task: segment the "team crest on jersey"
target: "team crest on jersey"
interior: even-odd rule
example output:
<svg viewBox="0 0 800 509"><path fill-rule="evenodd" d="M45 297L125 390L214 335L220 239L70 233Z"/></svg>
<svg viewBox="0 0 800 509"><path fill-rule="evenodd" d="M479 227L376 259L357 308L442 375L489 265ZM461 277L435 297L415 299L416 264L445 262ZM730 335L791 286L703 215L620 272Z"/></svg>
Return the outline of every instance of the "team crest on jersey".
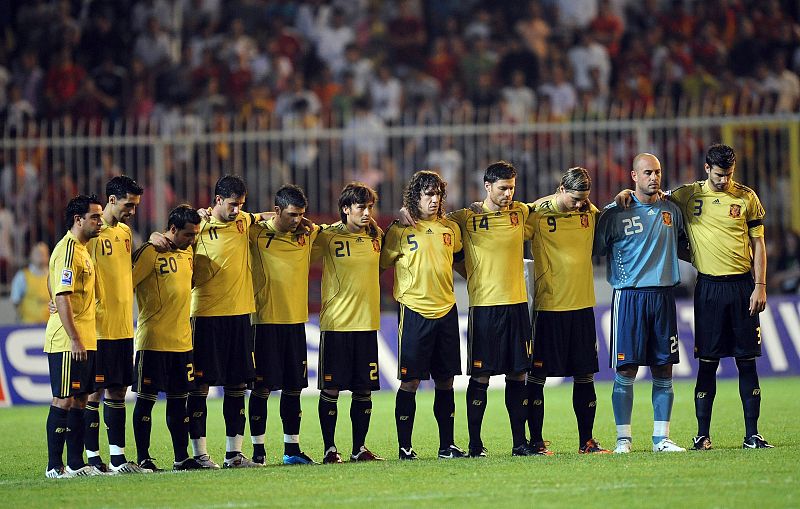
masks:
<svg viewBox="0 0 800 509"><path fill-rule="evenodd" d="M126 250L129 254L131 251L131 244L130 239L125 239L125 242Z"/></svg>
<svg viewBox="0 0 800 509"><path fill-rule="evenodd" d="M667 226L672 226L673 222L672 221L672 214L669 212L663 211L665 212L661 212L663 224Z"/></svg>
<svg viewBox="0 0 800 509"><path fill-rule="evenodd" d="M587 214L581 214L580 217L580 223L582 228L588 228L589 226L589 218Z"/></svg>
<svg viewBox="0 0 800 509"><path fill-rule="evenodd" d="M623 353L618 353L617 356L617 360L620 361L624 361L625 359L625 354Z"/></svg>
<svg viewBox="0 0 800 509"><path fill-rule="evenodd" d="M450 233L443 233L443 242L445 246L452 246L452 237Z"/></svg>
<svg viewBox="0 0 800 509"><path fill-rule="evenodd" d="M377 239L372 239L372 241L373 251L379 253L381 250L380 241L376 238Z"/></svg>
<svg viewBox="0 0 800 509"><path fill-rule="evenodd" d="M73 282L73 271L70 269L63 269L61 275L61 285L66 286L72 286Z"/></svg>
<svg viewBox="0 0 800 509"><path fill-rule="evenodd" d="M519 223L519 217L517 212L511 212L510 215L510 221L512 226L517 226Z"/></svg>
<svg viewBox="0 0 800 509"><path fill-rule="evenodd" d="M297 237L297 241L298 245L303 246L305 246L306 242L305 235L303 234L299 234Z"/></svg>
<svg viewBox="0 0 800 509"><path fill-rule="evenodd" d="M482 361L480 360L474 360L473 363L473 367L476 368L482 368Z"/></svg>
<svg viewBox="0 0 800 509"><path fill-rule="evenodd" d="M740 218L741 214L741 206L736 204L731 204L730 207L729 212L729 216L732 218L736 219Z"/></svg>
<svg viewBox="0 0 800 509"><path fill-rule="evenodd" d="M244 224L243 220L237 220L236 223L237 229L239 233L244 233Z"/></svg>

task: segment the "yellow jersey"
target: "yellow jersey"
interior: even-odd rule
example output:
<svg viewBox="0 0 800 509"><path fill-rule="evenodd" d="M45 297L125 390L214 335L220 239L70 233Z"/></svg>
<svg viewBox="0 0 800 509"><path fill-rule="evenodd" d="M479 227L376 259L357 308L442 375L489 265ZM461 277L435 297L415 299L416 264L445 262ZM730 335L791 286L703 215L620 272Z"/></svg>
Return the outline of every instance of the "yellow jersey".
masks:
<svg viewBox="0 0 800 509"><path fill-rule="evenodd" d="M69 293L75 326L80 339L86 351L94 351L98 348L95 326L95 269L87 249L69 230L53 249L49 265L50 288L54 297L60 294ZM71 342L58 313L50 314L47 324L44 352L50 353L67 352L71 351Z"/></svg>
<svg viewBox="0 0 800 509"><path fill-rule="evenodd" d="M25 292L18 306L18 312L21 324L38 324L47 323L50 315L48 307L50 297L47 286L48 273L36 274L27 267L21 270L25 281Z"/></svg>
<svg viewBox="0 0 800 509"><path fill-rule="evenodd" d="M255 309L249 250L248 230L256 219L250 213L240 212L235 220L227 222L220 221L213 217L202 221L194 252L194 287L192 291L191 316L234 316L253 313Z"/></svg>
<svg viewBox="0 0 800 509"><path fill-rule="evenodd" d="M533 209L528 220L532 228L532 251L534 262L534 309L544 311L567 311L587 308L595 306L595 295L593 281L592 251L595 227L599 211L593 204L586 212L575 211L559 212L556 203L556 194L539 199L531 205Z"/></svg>
<svg viewBox="0 0 800 509"><path fill-rule="evenodd" d="M311 257L311 247L320 232L317 225L310 235L280 232L275 228L274 219L254 223L249 229L252 274L256 311L251 316L251 323L256 324L294 324L303 323L308 320L308 279Z"/></svg>
<svg viewBox="0 0 800 509"><path fill-rule="evenodd" d="M527 302L527 293L524 281L523 254L524 242L530 235L530 228L526 226L530 208L521 202L513 201L507 210L499 211L490 211L484 204L484 210L480 213L476 213L467 208L450 213L447 217L458 224L461 230L464 250L470 306L485 306L508 305Z"/></svg>
<svg viewBox="0 0 800 509"><path fill-rule="evenodd" d="M754 190L733 181L727 191L715 191L709 188L707 181L699 181L694 183L681 186L669 193L669 198L679 206L683 214L691 248L693 266L701 273L716 276L748 273L751 269L753 256L750 239L764 236L763 220L766 214Z"/></svg>
<svg viewBox="0 0 800 509"><path fill-rule="evenodd" d="M98 340L133 338L133 286L131 281L132 235L130 227L119 221L114 227L103 219L100 236L89 240L86 247L96 268L96 328Z"/></svg>
<svg viewBox="0 0 800 509"><path fill-rule="evenodd" d="M184 250L174 250L159 254L149 241L136 251L133 258L133 284L135 289L139 313L135 335L136 351L145 350L169 352L184 352L192 350L192 340L190 320L190 306L192 286L193 262L193 251L191 247Z"/></svg>
<svg viewBox="0 0 800 509"><path fill-rule="evenodd" d="M320 330L327 331L347 332L354 331L371 331L380 329L380 306L379 267L382 231L378 230L378 235L375 239L366 233L351 233L341 221L331 225L322 227L312 247L312 260L322 259L323 266L320 323Z"/></svg>
<svg viewBox="0 0 800 509"><path fill-rule="evenodd" d="M457 223L445 218L418 221L416 228L409 226L402 226L396 221L388 228L384 237L380 261L380 266L382 270L394 265L395 269L393 294L396 300L426 318L433 319L444 317L455 304L452 267L454 254L462 250L461 232Z"/></svg>

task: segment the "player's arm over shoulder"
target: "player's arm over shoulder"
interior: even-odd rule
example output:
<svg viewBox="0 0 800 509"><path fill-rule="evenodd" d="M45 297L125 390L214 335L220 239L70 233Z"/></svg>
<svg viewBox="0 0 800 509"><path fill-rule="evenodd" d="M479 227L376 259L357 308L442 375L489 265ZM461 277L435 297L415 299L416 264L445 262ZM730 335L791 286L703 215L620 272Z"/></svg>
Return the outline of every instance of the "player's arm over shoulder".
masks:
<svg viewBox="0 0 800 509"><path fill-rule="evenodd" d="M134 252L132 260L133 262L133 270L132 274L133 286L135 288L152 272L153 266L157 253L155 248L152 243L147 242Z"/></svg>

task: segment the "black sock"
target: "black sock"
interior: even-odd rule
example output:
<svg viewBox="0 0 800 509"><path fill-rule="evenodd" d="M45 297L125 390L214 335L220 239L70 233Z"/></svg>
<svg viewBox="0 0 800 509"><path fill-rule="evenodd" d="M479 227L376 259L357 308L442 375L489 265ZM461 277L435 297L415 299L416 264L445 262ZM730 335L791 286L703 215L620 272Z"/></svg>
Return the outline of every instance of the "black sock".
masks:
<svg viewBox="0 0 800 509"><path fill-rule="evenodd" d="M266 456L264 441L267 423L267 405L270 392L263 388L256 388L251 391L248 407L248 415L251 437L254 441L253 446L253 456Z"/></svg>
<svg viewBox="0 0 800 509"><path fill-rule="evenodd" d="M245 430L246 420L244 411L245 407L244 397L245 393L245 388L225 388L223 400L223 416L225 423L226 433L226 437L235 437L239 435L243 436ZM234 458L240 451L226 451L226 459Z"/></svg>
<svg viewBox="0 0 800 509"><path fill-rule="evenodd" d="M358 453L361 447L365 445L365 441L369 428L372 406L371 393L353 393L352 398L350 412L350 416L352 424L352 450L354 455Z"/></svg>
<svg viewBox="0 0 800 509"><path fill-rule="evenodd" d="M528 401L528 413L527 418L531 442L543 442L544 403L544 387L546 380L544 377L539 377L528 375L526 387Z"/></svg>
<svg viewBox="0 0 800 509"><path fill-rule="evenodd" d="M745 435L747 438L758 433L758 421L760 414L761 393L755 361L754 359L744 360L737 359L736 364L739 371L739 390L742 403L746 430Z"/></svg>
<svg viewBox="0 0 800 509"><path fill-rule="evenodd" d="M125 428L126 416L125 399L120 400L104 399L103 415L104 421L107 428L107 433L109 445L117 446L124 449L125 445ZM125 454L117 455L111 454L109 460L112 465L118 466L126 462Z"/></svg>
<svg viewBox="0 0 800 509"><path fill-rule="evenodd" d="M526 398L525 381L519 381L506 379L505 394L505 402L509 418L512 435L513 447L524 445L526 442L525 429L525 425L527 418L527 409L524 401Z"/></svg>
<svg viewBox="0 0 800 509"><path fill-rule="evenodd" d="M88 464L98 466L103 462L99 454L100 447L99 444L99 428L100 424L99 407L99 402L92 402L90 401L86 404L84 416L84 435L85 449L98 455L90 455L87 453Z"/></svg>
<svg viewBox="0 0 800 509"><path fill-rule="evenodd" d="M287 437L299 437L302 416L300 396L300 390L283 390L281 394L280 405L280 414L282 422L284 435L284 455L298 455L301 451L298 441L287 442Z"/></svg>
<svg viewBox="0 0 800 509"><path fill-rule="evenodd" d="M187 394L167 394L166 411L166 424L171 436L175 461L178 462L185 460L188 456L187 448L189 443L188 432L188 419L186 411Z"/></svg>
<svg viewBox="0 0 800 509"><path fill-rule="evenodd" d="M46 424L48 453L48 470L63 467L63 454L68 424L68 411L51 405L49 411Z"/></svg>
<svg viewBox="0 0 800 509"><path fill-rule="evenodd" d="M454 444L454 426L455 408L454 391L451 387L450 389L435 389L433 408L434 415L437 422L439 433L439 449L446 449Z"/></svg>
<svg viewBox="0 0 800 509"><path fill-rule="evenodd" d="M66 435L67 457L67 465L74 470L81 468L86 464L83 459L84 443L84 409L72 408L67 414L67 431Z"/></svg>
<svg viewBox="0 0 800 509"><path fill-rule="evenodd" d="M191 440L206 437L207 401L208 390L204 389L190 392L187 401L187 413L189 417L189 431Z"/></svg>
<svg viewBox="0 0 800 509"><path fill-rule="evenodd" d="M335 446L335 432L337 420L337 407L338 395L331 395L323 390L320 394L320 398L318 406L318 412L325 451Z"/></svg>
<svg viewBox="0 0 800 509"><path fill-rule="evenodd" d="M480 382L471 377L466 393L467 417L469 436L469 448L480 448L484 446L481 439L481 427L487 403L487 391L489 384Z"/></svg>
<svg viewBox="0 0 800 509"><path fill-rule="evenodd" d="M572 399L574 412L576 417L579 436L579 447L581 447L593 438L593 428L596 412L596 393L592 375L581 377L574 377L573 392L573 397Z"/></svg>
<svg viewBox="0 0 800 509"><path fill-rule="evenodd" d="M398 446L407 450L412 447L412 437L416 407L415 392L406 391L399 388L396 395L395 417L398 441Z"/></svg>
<svg viewBox="0 0 800 509"><path fill-rule="evenodd" d="M719 365L719 360L709 360L699 359L699 367L694 394L694 398L696 417L698 424L697 436L710 436L710 426L711 422L713 405L716 392L716 372Z"/></svg>
<svg viewBox="0 0 800 509"><path fill-rule="evenodd" d="M149 449L151 439L152 419L152 410L157 399L157 394L151 393L139 392L134 406L132 424L137 452L137 462L141 463L144 460L150 458Z"/></svg>

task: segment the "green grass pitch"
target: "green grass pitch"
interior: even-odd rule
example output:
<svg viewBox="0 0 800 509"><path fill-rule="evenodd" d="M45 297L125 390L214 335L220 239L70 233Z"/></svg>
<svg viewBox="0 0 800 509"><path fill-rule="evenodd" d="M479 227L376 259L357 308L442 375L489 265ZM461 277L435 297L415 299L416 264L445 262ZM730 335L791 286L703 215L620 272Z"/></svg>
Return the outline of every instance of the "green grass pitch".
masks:
<svg viewBox="0 0 800 509"><path fill-rule="evenodd" d="M800 378L762 379L763 394L761 432L777 448L769 450L742 450L743 423L736 381L719 382L712 431L714 451L660 454L650 453L652 424L649 380L637 381L633 428L635 453L624 456L611 455L579 456L569 383L546 389L545 435L556 453L553 457L510 458L510 433L501 391L490 391L483 435L490 457L484 460L436 460L437 437L430 392L418 394L414 445L422 459L412 463L398 461L393 413L395 396L389 390L376 394L367 446L390 461L379 463L284 467L278 464L282 440L277 397L270 398L267 445L270 465L262 469L172 473L63 480L44 479L46 462L45 425L47 407L18 407L0 410L0 505L7 508L166 507L185 508L314 507L371 506L404 507L468 505L472 507L721 507L767 508L800 506ZM671 438L687 448L695 431L691 382L676 383ZM303 400L302 448L313 457L321 460L322 448L316 412L317 391L309 389ZM595 434L603 445L613 448L615 431L610 401L610 383L597 385L598 407ZM164 419L164 404L161 400L155 407L152 454L164 468L171 464L171 449ZM213 458L222 463L224 444L220 399L209 402L209 448ZM349 394L340 397L337 443L342 453L350 449ZM464 448L467 444L463 392L457 395L456 440ZM129 425L127 454L136 457ZM245 454L251 452L246 436ZM101 448L107 460L107 445Z"/></svg>

